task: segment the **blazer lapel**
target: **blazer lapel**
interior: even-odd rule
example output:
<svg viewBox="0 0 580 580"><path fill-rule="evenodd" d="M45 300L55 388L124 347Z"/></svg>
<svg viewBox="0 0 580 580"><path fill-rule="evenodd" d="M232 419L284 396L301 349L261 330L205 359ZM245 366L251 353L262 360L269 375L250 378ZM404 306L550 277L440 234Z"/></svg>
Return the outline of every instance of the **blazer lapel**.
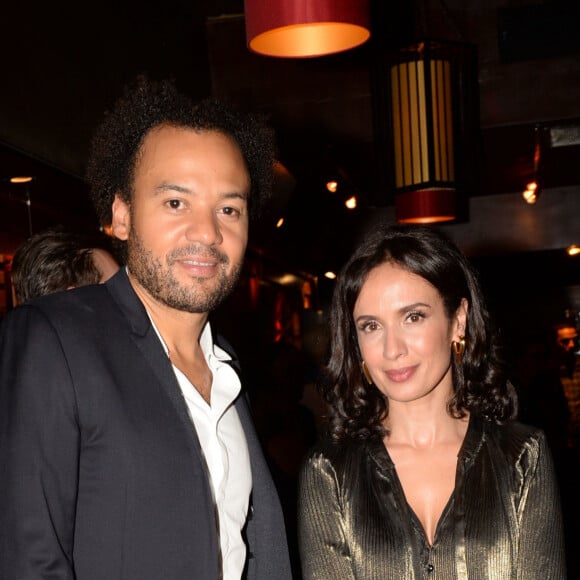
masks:
<svg viewBox="0 0 580 580"><path fill-rule="evenodd" d="M144 363L150 366L160 386L171 400L178 415L191 435L192 449L201 462L205 463L202 456L200 443L188 411L186 403L171 364L143 305L131 286L125 268L123 268L105 284L113 299L121 310L130 325L134 342L143 355Z"/></svg>

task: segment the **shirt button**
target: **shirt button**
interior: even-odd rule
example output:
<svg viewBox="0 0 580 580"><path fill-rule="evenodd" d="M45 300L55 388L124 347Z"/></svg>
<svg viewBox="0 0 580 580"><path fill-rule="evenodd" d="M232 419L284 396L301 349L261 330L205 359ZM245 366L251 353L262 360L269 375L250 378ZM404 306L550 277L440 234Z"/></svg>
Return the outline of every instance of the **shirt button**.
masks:
<svg viewBox="0 0 580 580"><path fill-rule="evenodd" d="M434 570L434 566L432 564L428 564L427 567L427 571L428 573L432 573Z"/></svg>

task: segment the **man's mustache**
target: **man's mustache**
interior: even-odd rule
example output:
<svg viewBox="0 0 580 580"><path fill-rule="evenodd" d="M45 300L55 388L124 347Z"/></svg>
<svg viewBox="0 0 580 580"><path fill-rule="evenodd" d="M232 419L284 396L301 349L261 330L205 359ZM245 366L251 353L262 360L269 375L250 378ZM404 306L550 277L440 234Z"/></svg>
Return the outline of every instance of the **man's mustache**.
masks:
<svg viewBox="0 0 580 580"><path fill-rule="evenodd" d="M171 263L182 258L193 257L213 258L219 263L225 264L229 263L229 257L211 246L205 246L201 244L195 244L189 246L171 251L168 255L168 262Z"/></svg>

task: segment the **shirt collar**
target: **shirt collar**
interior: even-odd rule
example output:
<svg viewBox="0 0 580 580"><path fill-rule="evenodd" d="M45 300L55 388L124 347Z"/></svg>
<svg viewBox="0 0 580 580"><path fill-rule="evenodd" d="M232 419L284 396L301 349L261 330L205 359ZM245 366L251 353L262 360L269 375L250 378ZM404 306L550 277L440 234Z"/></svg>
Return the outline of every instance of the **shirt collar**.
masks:
<svg viewBox="0 0 580 580"><path fill-rule="evenodd" d="M213 337L212 329L209 321L207 321L202 331L200 338L200 345L205 356L209 362L213 357L219 361L229 361L233 359L226 351L221 348L214 342Z"/></svg>

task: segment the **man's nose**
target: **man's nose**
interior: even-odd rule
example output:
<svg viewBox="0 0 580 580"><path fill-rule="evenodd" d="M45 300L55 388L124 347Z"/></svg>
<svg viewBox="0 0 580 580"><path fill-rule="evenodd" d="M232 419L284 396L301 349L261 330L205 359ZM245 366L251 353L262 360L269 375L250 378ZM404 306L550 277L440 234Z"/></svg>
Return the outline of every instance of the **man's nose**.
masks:
<svg viewBox="0 0 580 580"><path fill-rule="evenodd" d="M205 245L218 245L222 242L222 237L218 219L214 211L209 209L201 209L195 211L188 223L186 232L186 236L189 241L194 241L199 242Z"/></svg>

